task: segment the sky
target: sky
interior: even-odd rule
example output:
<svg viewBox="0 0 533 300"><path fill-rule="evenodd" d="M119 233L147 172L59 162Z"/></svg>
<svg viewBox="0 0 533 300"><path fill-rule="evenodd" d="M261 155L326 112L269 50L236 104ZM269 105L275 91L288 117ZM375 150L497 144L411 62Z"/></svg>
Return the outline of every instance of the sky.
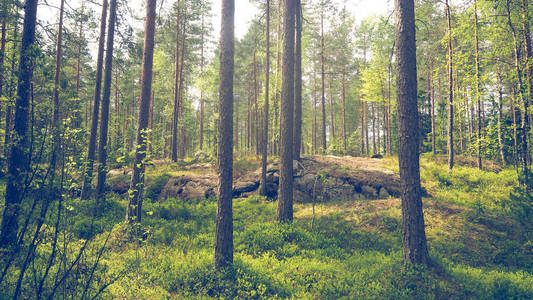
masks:
<svg viewBox="0 0 533 300"><path fill-rule="evenodd" d="M340 8L345 5L357 21L361 21L365 18L375 14L389 14L392 10L393 0L333 0L336 6ZM239 39L245 35L253 18L259 11L257 5L247 0L235 0L235 36ZM51 6L39 5L38 14L38 18L42 21L48 22L53 24L57 22L58 14L58 8L61 0L47 0L47 3ZM221 0L213 0L212 22L214 31L213 36L214 40L218 40L220 29ZM145 12L145 0L127 0L129 5L133 10L137 17L143 19ZM67 9L80 7L83 0L67 0ZM143 25L142 21L132 21L135 29L142 30ZM169 0L164 0L163 7L168 8L175 1ZM158 9L160 6L161 0L158 0ZM91 0L95 2L101 2L101 0ZM97 9L98 16L101 9ZM304 4L310 0L304 0ZM45 2L41 0L40 5Z"/></svg>

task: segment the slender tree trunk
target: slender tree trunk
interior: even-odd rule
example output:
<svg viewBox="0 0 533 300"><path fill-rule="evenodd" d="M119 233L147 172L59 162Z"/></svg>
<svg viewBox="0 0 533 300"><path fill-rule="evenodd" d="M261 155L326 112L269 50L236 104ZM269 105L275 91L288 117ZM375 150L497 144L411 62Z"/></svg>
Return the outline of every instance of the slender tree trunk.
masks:
<svg viewBox="0 0 533 300"><path fill-rule="evenodd" d="M529 102L533 95L533 62L531 61L533 58L533 49L531 43L531 37L529 23L529 17L528 13L529 9L526 0L522 0L521 4L522 12L522 18L524 42L525 54L526 70L528 85L527 96L524 100L524 116L522 120L522 128L523 136L522 147L523 157L524 179L525 184L528 190L530 189L529 176L529 164L530 156L528 150L530 127L529 121L532 117L529 111Z"/></svg>
<svg viewBox="0 0 533 300"><path fill-rule="evenodd" d="M81 194L81 199L83 200L88 199L90 193L94 163L96 155L96 144L98 125L100 101L101 97L102 68L103 64L104 49L106 28L106 19L108 2L107 0L103 0L101 17L100 22L100 31L98 51L97 57L96 76L95 87L93 101L91 126L88 145L87 163L85 171L83 184Z"/></svg>
<svg viewBox="0 0 533 300"><path fill-rule="evenodd" d="M185 6L182 21L182 43L181 47L180 68L179 75L178 98L178 118L182 118L184 104L183 103L183 89L184 91L183 85L184 79L183 70L185 51L186 29L186 8ZM180 135L179 152L179 158L182 159L185 157L185 134ZM182 123L181 127L178 123L178 126L184 134L185 130L185 126L184 128Z"/></svg>
<svg viewBox="0 0 533 300"><path fill-rule="evenodd" d="M270 67L270 0L266 0L266 47L265 70L265 88L264 117L263 124L264 124L261 148L262 156L262 167L261 171L260 194L266 196L267 193L266 184L267 160L268 156L268 145L269 111L269 101Z"/></svg>
<svg viewBox="0 0 533 300"><path fill-rule="evenodd" d="M446 13L448 29L447 45L448 55L448 142L448 169L452 170L454 163L454 149L453 130L454 126L453 101L453 54L451 31L451 14L449 5L448 0L446 0Z"/></svg>
<svg viewBox="0 0 533 300"><path fill-rule="evenodd" d="M282 81L282 86L281 109L280 123L282 128L280 142L280 162L281 164L280 171L277 216L278 221L283 222L291 222L293 218L293 130L294 96L294 17L295 5L294 1L284 1L284 27Z"/></svg>
<svg viewBox="0 0 533 300"><path fill-rule="evenodd" d="M14 246L17 240L18 224L20 205L24 188L29 170L28 152L29 148L28 122L29 112L30 88L33 75L34 59L34 48L37 6L38 0L26 0L24 8L24 21L20 54L18 78L17 96L15 104L14 135L8 159L8 172L4 204L5 206L0 231L0 248L6 248Z"/></svg>
<svg viewBox="0 0 533 300"><path fill-rule="evenodd" d="M137 145L135 152L135 158L132 167L133 171L131 179L129 195L129 200L126 217L129 222L141 222L142 202L142 197L144 185L145 162L147 143L147 138L146 131L148 126L148 122L152 84L153 62L155 29L156 9L156 0L146 0L146 17L144 31L144 46L142 67L141 92L139 103L138 121L136 137Z"/></svg>
<svg viewBox="0 0 533 300"><path fill-rule="evenodd" d="M347 151L346 134L346 110L345 91L345 72L343 69L342 78L342 130L343 148L345 155Z"/></svg>
<svg viewBox="0 0 533 300"><path fill-rule="evenodd" d="M9 91L9 101L6 107L6 116L5 129L4 150L4 154L6 158L9 156L9 151L10 147L12 126L11 127L12 115L12 109L13 87ZM17 49L17 43L13 41L12 45L11 68L10 72L11 74L10 86L14 86L15 70L15 65ZM13 40L15 41L17 40L18 26L18 22L15 22L15 26L13 36Z"/></svg>
<svg viewBox="0 0 533 300"><path fill-rule="evenodd" d="M4 88L3 90L4 82L4 74L6 73L4 67L5 48L6 40L6 33L7 15L4 15L2 18L0 28L0 83L0 100L4 95ZM5 104L0 104L0 121L1 119L2 109L4 105ZM8 14L5 11L4 14ZM9 105L5 105L6 107ZM4 142L5 144L5 139Z"/></svg>
<svg viewBox="0 0 533 300"><path fill-rule="evenodd" d="M336 137L335 130L335 114L333 94L333 90L332 86L333 76L331 76L329 81L330 103L330 111L331 131L331 140L334 141Z"/></svg>
<svg viewBox="0 0 533 300"><path fill-rule="evenodd" d="M301 47L302 41L302 25L301 21L302 19L301 0L295 0L295 50L294 55L295 65L294 74L295 78L294 85L294 137L293 145L294 149L294 159L300 161L300 156L302 140L302 65L302 51Z"/></svg>
<svg viewBox="0 0 533 300"><path fill-rule="evenodd" d="M316 76L316 72L314 72L313 75L313 121L312 125L313 129L313 149L312 153L315 154L317 153L318 145L318 141L317 126L318 128L317 121L317 113L316 109L317 105L317 87Z"/></svg>
<svg viewBox="0 0 533 300"><path fill-rule="evenodd" d="M110 0L110 9L108 30L106 47L105 70L104 82L100 120L100 132L98 150L99 154L98 159L98 171L96 191L97 201L103 198L105 191L105 184L107 172L107 145L109 121L109 114L110 98L112 78L113 47L114 43L114 37L116 18L116 12L117 0Z"/></svg>
<svg viewBox="0 0 533 300"><path fill-rule="evenodd" d="M368 102L366 101L365 100L363 104L364 106L363 114L364 118L364 125L365 137L366 151L366 155L368 156L370 152L369 136L368 123Z"/></svg>
<svg viewBox="0 0 533 300"><path fill-rule="evenodd" d="M180 10L179 6L180 1L178 0L177 3L176 28L176 43L175 60L175 64L174 89L174 95L173 112L172 127L171 158L173 162L177 162L178 158L178 119L179 111L178 94L179 72L180 68L179 67L179 46L180 20L179 16L180 14Z"/></svg>
<svg viewBox="0 0 533 300"><path fill-rule="evenodd" d="M49 167L51 171L49 179L49 193L48 200L55 198L55 190L54 185L57 161L61 145L61 137L60 133L61 129L60 112L59 90L61 65L62 49L63 24L64 6L64 0L61 0L60 6L58 32L56 50L56 63L54 80L53 103L52 130L52 150L50 158L50 163Z"/></svg>
<svg viewBox="0 0 533 300"><path fill-rule="evenodd" d="M153 123L153 119L155 100L155 88L152 88L151 92L150 103L149 115L148 128L149 129L148 136L148 153L152 154L153 147L152 146L153 141L152 137ZM152 81L155 81L156 76L154 72Z"/></svg>
<svg viewBox="0 0 533 300"><path fill-rule="evenodd" d="M513 36L514 48L513 50L514 54L514 63L517 76L518 94L522 103L528 103L524 90L524 86L522 80L522 73L520 61L521 59L519 51L520 47L516 30L512 22L511 17L511 13L510 4L511 0L506 1L507 18L508 24L511 30ZM522 158L524 177L522 183L527 186L529 171L527 165L527 139L524 139L527 135L521 130L522 134L522 144L521 142L522 150ZM518 167L518 161L516 158L518 155L518 144L517 125L515 108L514 104L512 107L513 111L514 125L515 123L514 130L515 156L516 164ZM522 121L521 129L525 129L524 128L525 122L523 119ZM526 39L528 35L527 34L523 37ZM526 46L526 53L527 51L527 44ZM526 26L525 22L523 26Z"/></svg>
<svg viewBox="0 0 533 300"><path fill-rule="evenodd" d="M499 148L500 160L503 166L507 165L506 164L506 160L503 141L502 125L503 119L503 95L502 80L501 75L498 71L497 75L498 79L498 84L497 82L498 88L498 134L498 144Z"/></svg>
<svg viewBox="0 0 533 300"><path fill-rule="evenodd" d="M475 40L475 57L476 79L476 91L477 113L477 139L476 143L477 155L477 167L482 170L481 145L481 131L482 127L481 108L482 104L481 103L481 81L480 77L479 54L479 42L478 23L477 4L477 0L474 0L474 8L475 26L474 30Z"/></svg>
<svg viewBox="0 0 533 300"><path fill-rule="evenodd" d="M401 185L404 261L413 264L428 264L429 258L426 239L421 197L419 158L419 131L417 97L416 50L414 0L395 0L396 24L397 66L397 85L398 93L397 97L399 125L399 164Z"/></svg>
<svg viewBox="0 0 533 300"><path fill-rule="evenodd" d="M326 153L327 146L326 131L326 112L325 105L326 107L325 100L325 61L324 30L324 14L322 11L321 16L321 37L320 35L321 41L321 79L322 83L321 88L322 110L322 136L321 134L322 140L322 154Z"/></svg>
<svg viewBox="0 0 533 300"><path fill-rule="evenodd" d="M373 150L373 154L374 154L378 153L376 151L376 125L375 127L376 119L375 108L375 104L373 101L371 104L372 123L372 134Z"/></svg>
<svg viewBox="0 0 533 300"><path fill-rule="evenodd" d="M430 102L431 108L430 106L431 120L431 125L432 147L432 154L436 156L436 139L435 108L435 92L433 86L433 59L431 62L430 77L429 75L430 81L430 90L431 88L430 97L431 97Z"/></svg>
<svg viewBox="0 0 533 300"><path fill-rule="evenodd" d="M233 152L233 139L232 135L233 129L233 87L234 65L234 17L235 5L234 0L222 0L220 45L219 98L219 111L220 119L219 130L219 151L218 159L219 179L216 222L215 269L220 270L233 265L233 230L232 207Z"/></svg>
<svg viewBox="0 0 533 300"><path fill-rule="evenodd" d="M201 150L203 150L204 130L204 105L203 86L201 86L200 89L200 127L199 148ZM201 42L200 67L200 73L203 74L204 72L204 16L202 12L201 21Z"/></svg>

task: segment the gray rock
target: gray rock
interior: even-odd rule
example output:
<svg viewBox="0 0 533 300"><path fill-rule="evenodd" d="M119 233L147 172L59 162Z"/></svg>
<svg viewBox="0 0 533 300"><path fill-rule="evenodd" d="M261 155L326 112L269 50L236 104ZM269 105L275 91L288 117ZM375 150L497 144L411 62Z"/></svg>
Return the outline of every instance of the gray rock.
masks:
<svg viewBox="0 0 533 300"><path fill-rule="evenodd" d="M386 199L390 197L390 195L385 187L381 187L380 191L379 192L379 198L382 199Z"/></svg>
<svg viewBox="0 0 533 300"><path fill-rule="evenodd" d="M378 194L376 189L370 186L364 185L361 187L362 193L365 197L372 199L374 199L376 198Z"/></svg>

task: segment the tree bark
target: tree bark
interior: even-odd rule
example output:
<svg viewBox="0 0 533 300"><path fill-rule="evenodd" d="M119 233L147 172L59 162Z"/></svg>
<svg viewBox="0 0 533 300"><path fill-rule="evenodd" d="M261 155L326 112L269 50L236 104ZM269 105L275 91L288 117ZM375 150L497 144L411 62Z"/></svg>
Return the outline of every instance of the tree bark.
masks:
<svg viewBox="0 0 533 300"><path fill-rule="evenodd" d="M498 109L498 114L497 118L498 124L498 146L499 148L500 160L503 166L507 165L506 164L506 160L503 141L502 125L503 121L503 95L502 80L501 75L498 71L497 75L498 79L497 77L498 83L497 81L498 93L498 101L497 105Z"/></svg>
<svg viewBox="0 0 533 300"><path fill-rule="evenodd" d="M283 17L284 21L283 31L284 35L283 46L282 87L281 108L280 124L282 129L280 140L280 162L281 164L280 171L277 216L278 221L283 222L291 222L293 218L293 140L294 86L294 17L295 5L294 1L284 1L284 13Z"/></svg>
<svg viewBox="0 0 533 300"><path fill-rule="evenodd" d="M106 19L108 2L107 0L103 0L101 17L100 22L100 32L97 59L96 74L95 87L93 101L91 126L88 145L87 162L80 198L84 200L88 199L90 193L91 187L92 176L96 151L96 142L98 126L99 112L101 93L102 72L106 27Z"/></svg>
<svg viewBox="0 0 533 300"><path fill-rule="evenodd" d="M451 31L451 14L449 5L448 0L446 0L446 12L448 31L447 43L448 57L448 138L447 142L448 162L448 169L452 171L454 164L454 150L453 129L454 125L453 102L453 53Z"/></svg>
<svg viewBox="0 0 533 300"><path fill-rule="evenodd" d="M28 153L29 149L29 137L27 133L28 129L29 103L31 90L30 88L33 75L34 59L34 48L37 6L38 0L26 0L24 8L24 21L20 54L18 78L17 96L15 104L15 111L13 139L8 159L8 171L4 205L5 205L0 231L0 248L5 248L16 245L17 238L19 213L21 200L29 169Z"/></svg>
<svg viewBox="0 0 533 300"><path fill-rule="evenodd" d="M146 17L144 29L144 46L142 67L141 88L141 93L139 103L138 121L136 137L137 145L135 152L135 159L132 167L133 171L131 179L129 195L129 200L126 217L129 222L141 222L142 202L142 196L144 185L145 162L147 146L147 136L146 132L148 125L148 120L150 105L150 100L152 85L153 62L155 30L156 8L156 0L146 0Z"/></svg>
<svg viewBox="0 0 533 300"><path fill-rule="evenodd" d="M9 151L10 147L12 126L11 127L12 115L12 103L13 91L12 87L9 91L9 101L6 107L5 135L4 144L4 154L6 158L9 156ZM13 85L15 74L15 67L17 43L13 41L12 45L11 68L10 72L11 74L10 86L14 86ZM18 22L15 22L15 26L13 36L13 40L15 41L17 40L18 26Z"/></svg>
<svg viewBox="0 0 533 300"><path fill-rule="evenodd" d="M100 120L100 132L98 150L99 154L98 159L98 170L96 192L96 196L98 201L103 198L105 191L105 184L107 172L107 142L108 138L109 116L110 96L111 92L112 76L113 49L116 18L116 12L117 0L110 0L110 11L106 47L105 70L104 82Z"/></svg>
<svg viewBox="0 0 533 300"><path fill-rule="evenodd" d="M56 49L56 61L54 81L52 127L52 149L50 157L50 163L49 167L50 171L49 184L49 193L48 200L53 200L55 191L54 186L56 171L57 159L61 145L61 139L60 132L61 128L60 115L60 103L59 98L61 62L62 52L63 21L64 9L64 0L61 0L60 7L57 42Z"/></svg>
<svg viewBox="0 0 533 300"><path fill-rule="evenodd" d="M204 130L204 105L203 87L200 87L200 127L199 148L201 150L203 150ZM203 74L204 72L204 16L202 11L201 20L201 39L200 44L201 42L200 48L201 46L200 63L200 73Z"/></svg>
<svg viewBox="0 0 533 300"><path fill-rule="evenodd" d="M481 131L482 127L481 108L482 104L481 103L481 81L480 77L479 54L479 42L478 23L477 4L477 0L474 0L474 10L475 28L474 32L475 38L475 59L476 81L476 91L477 113L477 139L476 143L477 157L477 165L478 169L482 169L481 146Z"/></svg>
<svg viewBox="0 0 533 300"><path fill-rule="evenodd" d="M295 48L294 57L295 63L294 74L295 78L294 83L294 138L293 144L294 150L294 159L300 162L300 158L302 139L302 51L301 47L302 41L302 22L301 24L302 17L301 0L295 0Z"/></svg>
<svg viewBox="0 0 533 300"><path fill-rule="evenodd" d="M531 36L530 32L528 10L529 12L527 1L523 0L521 1L522 15L522 20L525 52L526 70L528 84L527 97L524 98L524 115L522 121L522 127L523 137L522 146L523 158L524 180L527 189L530 190L529 173L529 162L530 158L528 150L530 127L529 121L532 117L529 111L529 102L533 94L533 64L531 61L533 58L533 49L531 43Z"/></svg>
<svg viewBox="0 0 533 300"><path fill-rule="evenodd" d="M416 264L428 264L429 260L425 232L421 196L419 157L419 126L418 117L417 94L416 49L414 0L395 0L397 60L397 95L399 126L399 135L398 150L401 190L404 259L407 263Z"/></svg>
<svg viewBox="0 0 533 300"><path fill-rule="evenodd" d="M268 145L269 111L269 95L270 73L270 0L266 0L266 47L265 70L265 90L264 115L264 124L261 148L262 156L261 181L260 184L260 194L264 196L267 194L266 185L267 160L268 156Z"/></svg>
<svg viewBox="0 0 533 300"><path fill-rule="evenodd" d="M233 265L233 230L232 207L233 152L233 87L234 65L234 18L235 4L234 0L222 0L220 44L219 99L219 114L220 118L219 131L219 148L218 159L219 179L216 222L216 231L215 260L214 262L215 270L220 270Z"/></svg>
<svg viewBox="0 0 533 300"><path fill-rule="evenodd" d="M178 158L178 123L179 111L178 94L179 72L180 68L179 59L179 47L180 17L179 19L180 11L179 6L180 0L178 0L177 3L176 28L176 41L175 62L174 91L173 116L172 123L172 127L171 158L173 162L177 162Z"/></svg>
<svg viewBox="0 0 533 300"><path fill-rule="evenodd" d="M321 37L320 35L321 41L321 90L322 108L322 136L321 134L322 142L322 154L325 154L327 149L326 128L326 113L325 109L326 105L325 100L325 55L324 50L325 52L324 39L324 14L322 11L321 16Z"/></svg>

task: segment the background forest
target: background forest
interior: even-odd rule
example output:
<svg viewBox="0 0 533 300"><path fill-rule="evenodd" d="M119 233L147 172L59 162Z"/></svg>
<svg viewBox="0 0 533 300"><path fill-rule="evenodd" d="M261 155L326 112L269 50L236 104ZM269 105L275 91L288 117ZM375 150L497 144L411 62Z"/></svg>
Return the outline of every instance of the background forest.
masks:
<svg viewBox="0 0 533 300"><path fill-rule="evenodd" d="M178 298L461 299L533 299L533 204L532 187L533 57L532 39L533 5L526 0L415 0L415 4L417 129L401 131L402 74L398 70L398 17L395 11L383 9L383 14L354 15L351 1L315 0L294 1L293 14L287 14L289 5L280 0L251 0L245 5L237 1L235 10L254 6L249 24L237 19L237 32L245 32L234 40L232 73L228 73L224 40L225 1L197 0L157 1L93 0L18 1L2 0L0 11L0 182L2 225L0 232L0 298L69 298L78 299L119 298L163 299ZM401 142L414 135L420 156L421 195L424 207L421 226L431 263L405 264L405 212L402 208ZM219 248L220 215L227 209L229 204L231 227L231 269L219 270L228 254ZM286 72L289 65L294 75L287 90ZM230 82L232 102L223 102ZM295 174L287 189L285 173ZM227 161L227 145L234 158Z"/></svg>

